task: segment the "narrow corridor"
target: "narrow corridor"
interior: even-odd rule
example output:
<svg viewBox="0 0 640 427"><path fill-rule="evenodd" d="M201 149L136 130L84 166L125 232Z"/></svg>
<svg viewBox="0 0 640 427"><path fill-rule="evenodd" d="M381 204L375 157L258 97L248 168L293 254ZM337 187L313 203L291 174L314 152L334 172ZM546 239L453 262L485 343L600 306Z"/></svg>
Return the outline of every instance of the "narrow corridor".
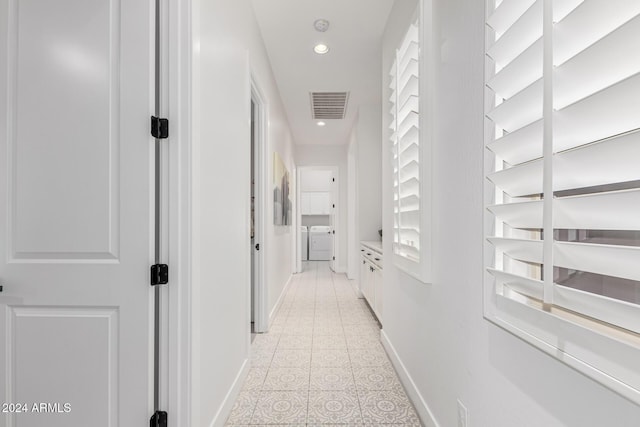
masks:
<svg viewBox="0 0 640 427"><path fill-rule="evenodd" d="M247 425L288 425L305 426L334 424L351 425L383 425L420 426L419 418L407 397L379 340L380 328L363 299L359 299L345 275L332 273L327 262L309 262L304 264L304 272L294 276L269 333L257 335L252 345L252 367L227 422L228 426Z"/></svg>

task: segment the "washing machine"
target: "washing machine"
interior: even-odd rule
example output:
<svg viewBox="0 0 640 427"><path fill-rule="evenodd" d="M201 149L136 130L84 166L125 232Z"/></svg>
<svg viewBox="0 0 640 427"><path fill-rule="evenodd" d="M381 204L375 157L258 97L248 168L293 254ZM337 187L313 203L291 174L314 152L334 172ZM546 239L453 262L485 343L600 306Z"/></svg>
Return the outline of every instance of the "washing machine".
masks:
<svg viewBox="0 0 640 427"><path fill-rule="evenodd" d="M300 232L301 240L301 257L302 261L306 261L309 259L308 256L308 230L307 226L301 226L301 234Z"/></svg>
<svg viewBox="0 0 640 427"><path fill-rule="evenodd" d="M317 261L330 260L332 249L332 242L331 227L327 226L312 226L309 230L309 260Z"/></svg>

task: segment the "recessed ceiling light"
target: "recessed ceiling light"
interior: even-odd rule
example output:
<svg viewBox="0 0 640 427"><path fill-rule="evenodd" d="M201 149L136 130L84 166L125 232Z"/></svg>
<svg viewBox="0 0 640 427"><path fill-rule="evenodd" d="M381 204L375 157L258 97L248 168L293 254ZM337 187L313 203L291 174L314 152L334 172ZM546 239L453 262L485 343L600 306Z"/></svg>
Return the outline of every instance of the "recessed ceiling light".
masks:
<svg viewBox="0 0 640 427"><path fill-rule="evenodd" d="M319 32L325 32L328 30L329 26L329 21L325 19L317 19L314 23L314 28Z"/></svg>
<svg viewBox="0 0 640 427"><path fill-rule="evenodd" d="M317 44L314 48L314 52L321 55L325 54L329 51L329 47L327 45L323 44L319 43L321 44Z"/></svg>
<svg viewBox="0 0 640 427"><path fill-rule="evenodd" d="M317 125L321 127L326 125L327 124L323 121L319 121L318 120Z"/></svg>

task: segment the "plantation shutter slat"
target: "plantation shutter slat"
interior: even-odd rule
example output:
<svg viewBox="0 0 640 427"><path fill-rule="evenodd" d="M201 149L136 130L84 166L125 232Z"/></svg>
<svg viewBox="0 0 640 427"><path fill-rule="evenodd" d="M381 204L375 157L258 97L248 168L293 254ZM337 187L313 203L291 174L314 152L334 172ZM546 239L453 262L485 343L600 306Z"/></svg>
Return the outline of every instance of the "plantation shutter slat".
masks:
<svg viewBox="0 0 640 427"><path fill-rule="evenodd" d="M603 297L593 293L570 287L560 285L556 285L554 291L554 299L558 305L569 310L624 328L631 331L640 331L640 311L637 304L634 304L608 297Z"/></svg>
<svg viewBox="0 0 640 427"><path fill-rule="evenodd" d="M503 102L487 114L490 119L500 128L508 132L512 132L542 118L542 111L543 81L540 79L529 86Z"/></svg>
<svg viewBox="0 0 640 427"><path fill-rule="evenodd" d="M541 144L543 128L541 119L515 131L507 134L487 144L487 148L497 155L499 158L512 165L532 160L542 156L542 148Z"/></svg>
<svg viewBox="0 0 640 427"><path fill-rule="evenodd" d="M633 247L617 245L608 245L589 243L567 242L556 242L554 250L554 261L557 266L577 270L632 280L640 280L640 268L637 267L640 260L640 247Z"/></svg>
<svg viewBox="0 0 640 427"><path fill-rule="evenodd" d="M640 230L640 189L598 193L558 198L555 202L554 217L555 227L559 229L610 230Z"/></svg>
<svg viewBox="0 0 640 427"><path fill-rule="evenodd" d="M640 128L640 80L640 73L593 94L590 94L581 100L565 108L554 113L554 151L558 152Z"/></svg>
<svg viewBox="0 0 640 427"><path fill-rule="evenodd" d="M488 271L498 280L504 285L508 286L512 289L524 295L540 299L542 299L543 285L542 281L496 269L488 268Z"/></svg>
<svg viewBox="0 0 640 427"><path fill-rule="evenodd" d="M502 68L512 61L538 39L542 36L542 27L538 25L542 18L542 0L537 0L511 25L507 28L504 34L489 48L487 53L495 62L498 69ZM503 3L513 2L515 0L505 0Z"/></svg>
<svg viewBox="0 0 640 427"><path fill-rule="evenodd" d="M538 240L492 237L488 239L494 246L498 250L508 255L512 258L527 262L538 263L542 263L543 257L543 251L542 242Z"/></svg>
<svg viewBox="0 0 640 427"><path fill-rule="evenodd" d="M487 84L494 92L498 96L502 98L509 98L542 77L542 66L539 60L542 55L543 44L541 39L538 40L495 75Z"/></svg>
<svg viewBox="0 0 640 427"><path fill-rule="evenodd" d="M543 211L542 201L533 201L529 202L512 203L489 206L487 209L499 220L511 227L517 229L538 229L542 228L542 209Z"/></svg>

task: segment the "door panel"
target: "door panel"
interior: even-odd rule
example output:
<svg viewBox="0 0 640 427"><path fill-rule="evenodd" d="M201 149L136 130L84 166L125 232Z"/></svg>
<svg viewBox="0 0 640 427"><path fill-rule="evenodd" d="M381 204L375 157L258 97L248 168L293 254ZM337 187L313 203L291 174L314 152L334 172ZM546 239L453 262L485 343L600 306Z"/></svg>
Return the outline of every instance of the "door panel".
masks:
<svg viewBox="0 0 640 427"><path fill-rule="evenodd" d="M119 19L112 19L119 9L118 0L64 0L63 4L38 0L10 0L11 15L9 19L11 41L8 60L12 67L8 89L9 110L8 131L8 150L12 155L10 178L13 184L9 187L10 225L10 257L17 259L114 259L117 255L117 238L119 231L117 218L119 126L120 45L118 38ZM41 221L45 214L48 221Z"/></svg>
<svg viewBox="0 0 640 427"><path fill-rule="evenodd" d="M151 159L153 144L150 136L152 35L150 2L139 0L63 0L52 2L41 0L0 0L0 165L0 272L0 282L5 289L0 295L0 385L0 402L28 404L29 413L0 414L0 426L34 427L43 425L71 427L148 425L150 414L150 305L149 266L151 262ZM49 403L42 412L33 412L33 404Z"/></svg>

